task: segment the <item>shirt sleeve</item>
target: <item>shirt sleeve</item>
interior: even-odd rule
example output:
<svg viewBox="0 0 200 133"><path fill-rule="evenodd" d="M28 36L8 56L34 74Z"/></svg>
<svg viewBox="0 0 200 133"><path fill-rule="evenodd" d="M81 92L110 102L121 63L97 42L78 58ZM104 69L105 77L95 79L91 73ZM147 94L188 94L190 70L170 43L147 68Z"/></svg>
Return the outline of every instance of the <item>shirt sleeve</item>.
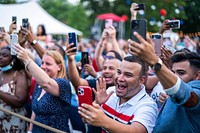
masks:
<svg viewBox="0 0 200 133"><path fill-rule="evenodd" d="M71 103L71 87L69 81L65 80L67 79L62 78L58 78L54 80L58 83L60 90L60 96L59 96L61 99L65 101L69 104Z"/></svg>

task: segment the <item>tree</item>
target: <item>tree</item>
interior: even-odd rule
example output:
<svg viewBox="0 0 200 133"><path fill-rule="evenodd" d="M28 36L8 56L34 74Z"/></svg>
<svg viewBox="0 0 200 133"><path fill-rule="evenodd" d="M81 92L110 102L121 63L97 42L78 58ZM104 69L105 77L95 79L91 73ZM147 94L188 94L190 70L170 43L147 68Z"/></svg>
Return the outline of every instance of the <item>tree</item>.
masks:
<svg viewBox="0 0 200 133"><path fill-rule="evenodd" d="M88 30L88 19L84 9L81 3L80 4L75 6L70 4L68 1L64 0L40 0L39 2L42 7L50 14L57 19L66 24L81 31L86 35L89 33L85 32Z"/></svg>

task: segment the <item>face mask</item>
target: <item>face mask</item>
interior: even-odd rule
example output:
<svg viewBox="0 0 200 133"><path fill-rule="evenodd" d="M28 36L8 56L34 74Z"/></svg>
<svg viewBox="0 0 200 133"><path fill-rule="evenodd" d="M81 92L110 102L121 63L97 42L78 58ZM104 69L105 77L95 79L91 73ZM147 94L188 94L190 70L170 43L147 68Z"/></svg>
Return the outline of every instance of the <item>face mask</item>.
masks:
<svg viewBox="0 0 200 133"><path fill-rule="evenodd" d="M12 63L4 67L0 67L0 71L1 69L4 73L5 72L9 70L12 69L13 65L13 61Z"/></svg>

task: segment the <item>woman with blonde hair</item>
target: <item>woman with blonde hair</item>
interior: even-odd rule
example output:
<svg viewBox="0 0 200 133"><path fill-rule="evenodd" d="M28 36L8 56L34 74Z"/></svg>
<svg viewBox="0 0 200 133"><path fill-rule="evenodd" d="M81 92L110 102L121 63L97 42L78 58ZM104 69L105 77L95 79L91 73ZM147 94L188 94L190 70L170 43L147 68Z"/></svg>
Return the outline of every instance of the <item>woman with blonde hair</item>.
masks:
<svg viewBox="0 0 200 133"><path fill-rule="evenodd" d="M32 60L30 58L27 53L25 49L18 45L13 45L14 48L17 53L17 57L25 64L25 67L30 73L34 78L37 84L34 91L33 95L32 104L32 109L34 113L32 113L32 119L41 123L63 131L65 132L69 132L68 120L69 118L69 112L71 96L71 88L68 80L66 80L66 71L63 58L59 52L55 51L46 51L42 58L42 63L41 68ZM51 132L47 130L33 124L33 128L28 129L34 133L49 133Z"/></svg>

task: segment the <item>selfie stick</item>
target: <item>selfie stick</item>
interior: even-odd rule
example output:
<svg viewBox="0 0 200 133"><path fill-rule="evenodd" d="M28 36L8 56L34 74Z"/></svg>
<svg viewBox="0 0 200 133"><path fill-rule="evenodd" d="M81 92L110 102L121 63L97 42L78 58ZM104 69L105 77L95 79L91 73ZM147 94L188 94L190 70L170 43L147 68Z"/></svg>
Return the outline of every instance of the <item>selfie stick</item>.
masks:
<svg viewBox="0 0 200 133"><path fill-rule="evenodd" d="M0 110L4 112L15 116L19 118L28 122L33 123L33 124L38 126L49 130L53 132L60 133L67 133L60 130L53 128L44 124L38 122L30 119L28 118L18 114L5 109L1 107L0 106Z"/></svg>

